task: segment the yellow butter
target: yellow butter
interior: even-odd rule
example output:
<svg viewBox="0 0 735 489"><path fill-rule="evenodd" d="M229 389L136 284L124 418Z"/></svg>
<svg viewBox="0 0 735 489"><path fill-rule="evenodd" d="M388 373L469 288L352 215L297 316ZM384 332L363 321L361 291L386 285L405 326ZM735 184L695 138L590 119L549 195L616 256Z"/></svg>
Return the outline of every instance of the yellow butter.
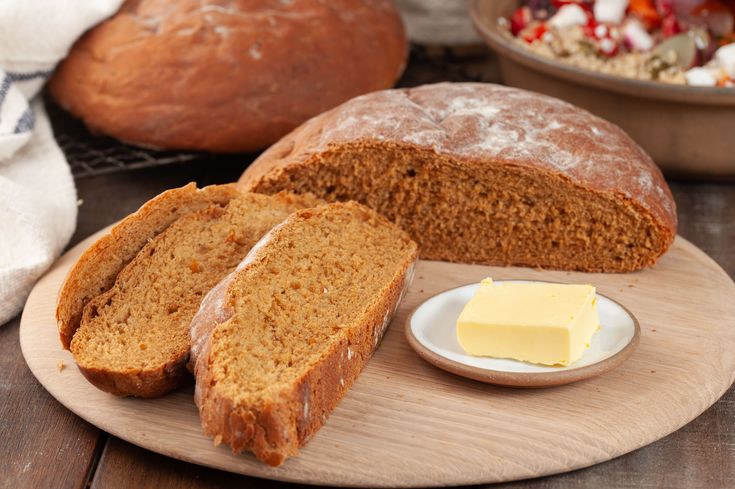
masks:
<svg viewBox="0 0 735 489"><path fill-rule="evenodd" d="M479 289L460 314L456 324L457 339L464 350L471 355L513 359L547 365L568 365L581 358L599 324L595 295L595 287L588 285L560 284L536 282L507 282L495 285L489 278L482 281Z"/></svg>

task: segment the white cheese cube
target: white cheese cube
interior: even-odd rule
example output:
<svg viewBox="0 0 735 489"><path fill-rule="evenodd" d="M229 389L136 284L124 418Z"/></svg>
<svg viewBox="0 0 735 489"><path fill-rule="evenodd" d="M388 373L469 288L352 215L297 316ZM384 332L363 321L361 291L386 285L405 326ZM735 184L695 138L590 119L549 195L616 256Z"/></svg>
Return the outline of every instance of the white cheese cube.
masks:
<svg viewBox="0 0 735 489"><path fill-rule="evenodd" d="M624 17L628 4L628 0L597 0L594 5L594 16L596 21L601 23L620 24Z"/></svg>
<svg viewBox="0 0 735 489"><path fill-rule="evenodd" d="M721 47L715 52L714 58L730 78L735 78L735 42Z"/></svg>
<svg viewBox="0 0 735 489"><path fill-rule="evenodd" d="M549 25L557 29L563 29L575 26L585 25L587 22L587 18L586 14L582 8L575 4L566 4L560 8L557 12L548 22Z"/></svg>
<svg viewBox="0 0 735 489"><path fill-rule="evenodd" d="M717 81L715 77L709 69L702 67L694 67L685 72L685 75L688 85L693 86L705 86L709 87L716 86Z"/></svg>
<svg viewBox="0 0 735 489"><path fill-rule="evenodd" d="M653 39L639 21L635 20L629 20L623 28L623 33L625 38L636 51L648 51L653 47L654 43Z"/></svg>

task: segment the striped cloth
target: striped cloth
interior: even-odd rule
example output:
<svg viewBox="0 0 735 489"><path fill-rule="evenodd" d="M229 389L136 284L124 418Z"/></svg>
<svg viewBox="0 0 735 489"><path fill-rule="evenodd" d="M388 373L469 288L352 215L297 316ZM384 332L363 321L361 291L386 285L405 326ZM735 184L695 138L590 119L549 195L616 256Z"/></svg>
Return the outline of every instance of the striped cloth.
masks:
<svg viewBox="0 0 735 489"><path fill-rule="evenodd" d="M42 103L37 95L59 60L64 57L75 40L90 27L112 14L119 8L122 0L0 0L0 326L19 312L32 286L60 254L74 231L77 213L77 197L70 171L63 154L56 143Z"/></svg>
<svg viewBox="0 0 735 489"><path fill-rule="evenodd" d="M112 14L119 8L122 0L75 0L71 2L56 0L0 0L0 161L9 158L30 139L36 118L29 103L40 90L60 59L64 57L75 40L90 27Z"/></svg>
<svg viewBox="0 0 735 489"><path fill-rule="evenodd" d="M5 71L0 67L0 129L0 160L8 158L29 140L36 120L29 104L29 100L38 92L52 72L51 70L39 70L28 72Z"/></svg>

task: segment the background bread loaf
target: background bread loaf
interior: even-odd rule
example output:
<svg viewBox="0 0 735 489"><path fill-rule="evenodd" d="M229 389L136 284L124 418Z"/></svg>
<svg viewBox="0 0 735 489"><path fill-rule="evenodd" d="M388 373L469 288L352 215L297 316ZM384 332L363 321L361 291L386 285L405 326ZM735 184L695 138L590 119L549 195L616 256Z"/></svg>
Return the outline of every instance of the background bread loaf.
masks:
<svg viewBox="0 0 735 489"><path fill-rule="evenodd" d="M66 60L61 63L49 85L53 96L67 110L84 120L90 129L140 146L231 152L253 151L267 146L305 120L359 94L392 86L403 70L408 50L402 24L391 0L219 0L128 0L116 15L91 30L75 44Z"/></svg>

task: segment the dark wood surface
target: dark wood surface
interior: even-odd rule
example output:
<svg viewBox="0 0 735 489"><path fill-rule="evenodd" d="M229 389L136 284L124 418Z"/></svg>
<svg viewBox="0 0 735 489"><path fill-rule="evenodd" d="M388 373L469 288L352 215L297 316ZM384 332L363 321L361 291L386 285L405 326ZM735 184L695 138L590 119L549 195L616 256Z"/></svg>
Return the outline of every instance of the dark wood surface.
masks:
<svg viewBox="0 0 735 489"><path fill-rule="evenodd" d="M19 317L0 327L0 488L179 488L286 487L290 485L230 474L173 460L139 448L101 432L63 408L35 380L22 358L18 339ZM588 487L649 488L733 488L735 482L735 389L730 389L721 400L695 420L674 434L632 453L593 467L562 475L502 485L494 487L547 489ZM103 227L123 217L163 190L195 181L201 186L235 180L250 160L246 156L202 160L195 162L80 179L77 183L81 204L77 229L70 246ZM679 207L680 233L712 256L731 276L735 276L735 185L671 183ZM402 84L409 85L436 80L435 71L410 70ZM467 64L459 68L449 64L442 77L455 80L467 78ZM485 66L477 78L494 79L493 68Z"/></svg>

